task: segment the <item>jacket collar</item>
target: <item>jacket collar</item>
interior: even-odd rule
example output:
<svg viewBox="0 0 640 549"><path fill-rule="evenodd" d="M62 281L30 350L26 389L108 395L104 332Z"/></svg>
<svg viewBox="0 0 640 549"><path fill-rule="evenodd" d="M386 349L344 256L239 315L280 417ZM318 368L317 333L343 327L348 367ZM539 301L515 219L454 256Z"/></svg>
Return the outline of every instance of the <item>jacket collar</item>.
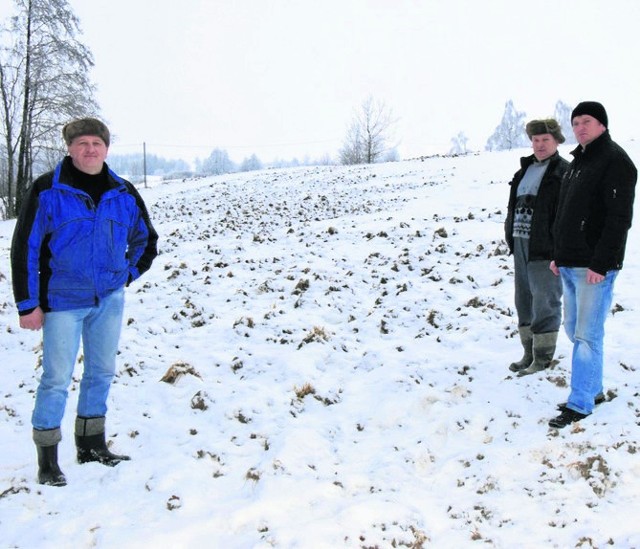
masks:
<svg viewBox="0 0 640 549"><path fill-rule="evenodd" d="M588 158L596 155L612 141L608 128L606 131L593 141L584 147L582 145L578 145L571 153L575 158L586 157Z"/></svg>
<svg viewBox="0 0 640 549"><path fill-rule="evenodd" d="M532 163L538 162L534 154L521 158L521 168L525 168L529 167ZM547 162L547 161L551 164L558 159L560 155L557 150L554 154L542 162Z"/></svg>
<svg viewBox="0 0 640 549"><path fill-rule="evenodd" d="M53 187L60 185L58 184L63 184L74 187L73 180L72 170L70 169L72 160L70 156L66 156L63 160L59 162L54 171L53 180ZM109 168L105 162L103 170L106 170L110 188L118 188L124 184L124 180Z"/></svg>

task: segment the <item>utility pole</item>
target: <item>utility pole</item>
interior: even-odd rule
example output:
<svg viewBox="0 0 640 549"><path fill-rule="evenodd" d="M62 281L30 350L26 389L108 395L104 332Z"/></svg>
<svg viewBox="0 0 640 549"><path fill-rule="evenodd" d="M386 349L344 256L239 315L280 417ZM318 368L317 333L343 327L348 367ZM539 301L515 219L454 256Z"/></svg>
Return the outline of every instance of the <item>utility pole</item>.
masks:
<svg viewBox="0 0 640 549"><path fill-rule="evenodd" d="M144 183L144 187L147 188L147 179L146 158L146 142L143 142L143 163Z"/></svg>

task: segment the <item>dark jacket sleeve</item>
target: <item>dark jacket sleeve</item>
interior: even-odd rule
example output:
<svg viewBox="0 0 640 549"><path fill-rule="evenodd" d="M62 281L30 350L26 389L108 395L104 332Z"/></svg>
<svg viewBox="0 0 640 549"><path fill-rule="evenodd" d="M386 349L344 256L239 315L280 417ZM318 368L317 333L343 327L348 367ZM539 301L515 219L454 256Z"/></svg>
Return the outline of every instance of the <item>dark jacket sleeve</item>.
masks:
<svg viewBox="0 0 640 549"><path fill-rule="evenodd" d="M623 150L615 148L613 152L613 159L609 163L604 174L601 192L596 196L604 205L604 217L601 221L599 237L595 243L594 251L589 269L603 275L614 266L620 269L624 254L628 231L632 225L633 206L637 176L637 170L633 163Z"/></svg>
<svg viewBox="0 0 640 549"><path fill-rule="evenodd" d="M44 222L44 214L40 206L40 194L44 187L50 184L50 174L36 180L27 193L16 223L13 235L11 249L11 259L12 281L14 298L20 314L27 314L40 305L39 301L40 285L40 255L43 241L46 237Z"/></svg>
<svg viewBox="0 0 640 549"><path fill-rule="evenodd" d="M138 214L129 234L129 248L128 252L129 266L129 282L137 279L150 268L153 261L157 255L157 248L158 234L153 226L145 204L141 196L131 183L125 182L129 193L134 196L138 210Z"/></svg>
<svg viewBox="0 0 640 549"><path fill-rule="evenodd" d="M507 207L507 213L504 224L504 239L508 246L510 253L513 253L514 244L513 233L513 227L515 207L517 188L525 170L522 168L516 172L509 183L509 197Z"/></svg>

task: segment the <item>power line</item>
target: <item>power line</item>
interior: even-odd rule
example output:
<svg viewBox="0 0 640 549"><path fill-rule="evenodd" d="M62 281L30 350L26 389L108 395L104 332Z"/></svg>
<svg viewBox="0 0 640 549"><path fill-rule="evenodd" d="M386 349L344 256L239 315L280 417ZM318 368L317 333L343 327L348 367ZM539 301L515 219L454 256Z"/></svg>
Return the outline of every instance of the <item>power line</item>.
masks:
<svg viewBox="0 0 640 549"><path fill-rule="evenodd" d="M148 147L168 148L189 149L204 149L208 150L219 149L256 149L297 146L333 143L339 142L339 139L328 139L326 140L274 143L268 144L234 145L226 145L222 144L210 145L198 144L200 145L182 144L166 144L145 142ZM111 144L111 147L141 147L143 143L120 143L116 141Z"/></svg>

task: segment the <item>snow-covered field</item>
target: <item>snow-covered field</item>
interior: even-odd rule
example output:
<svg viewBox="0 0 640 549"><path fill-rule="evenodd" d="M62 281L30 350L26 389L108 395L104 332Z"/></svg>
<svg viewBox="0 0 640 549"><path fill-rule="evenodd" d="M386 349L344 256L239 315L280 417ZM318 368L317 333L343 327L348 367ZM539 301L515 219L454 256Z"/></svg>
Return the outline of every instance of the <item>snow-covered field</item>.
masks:
<svg viewBox="0 0 640 549"><path fill-rule="evenodd" d="M640 330L640 235L637 225L631 230L625 267L618 279L612 315L607 324L605 383L609 399L590 417L559 432L547 427L557 404L568 396L570 342L561 333L556 366L541 374L517 379L507 365L520 356L513 299L513 268L502 237L508 186L523 150L365 166L271 170L164 184L141 190L161 237L160 254L149 273L129 289L117 378L111 392L106 431L115 451L130 454L133 459L114 468L76 463L72 434L80 362L63 425L60 461L69 483L63 488L38 486L30 419L38 372L40 334L20 330L11 292L8 256L14 222L0 222L0 350L2 357L0 420L0 546L10 548L144 548L527 547L640 547L640 391L638 334ZM622 143L640 166L640 143Z"/></svg>

